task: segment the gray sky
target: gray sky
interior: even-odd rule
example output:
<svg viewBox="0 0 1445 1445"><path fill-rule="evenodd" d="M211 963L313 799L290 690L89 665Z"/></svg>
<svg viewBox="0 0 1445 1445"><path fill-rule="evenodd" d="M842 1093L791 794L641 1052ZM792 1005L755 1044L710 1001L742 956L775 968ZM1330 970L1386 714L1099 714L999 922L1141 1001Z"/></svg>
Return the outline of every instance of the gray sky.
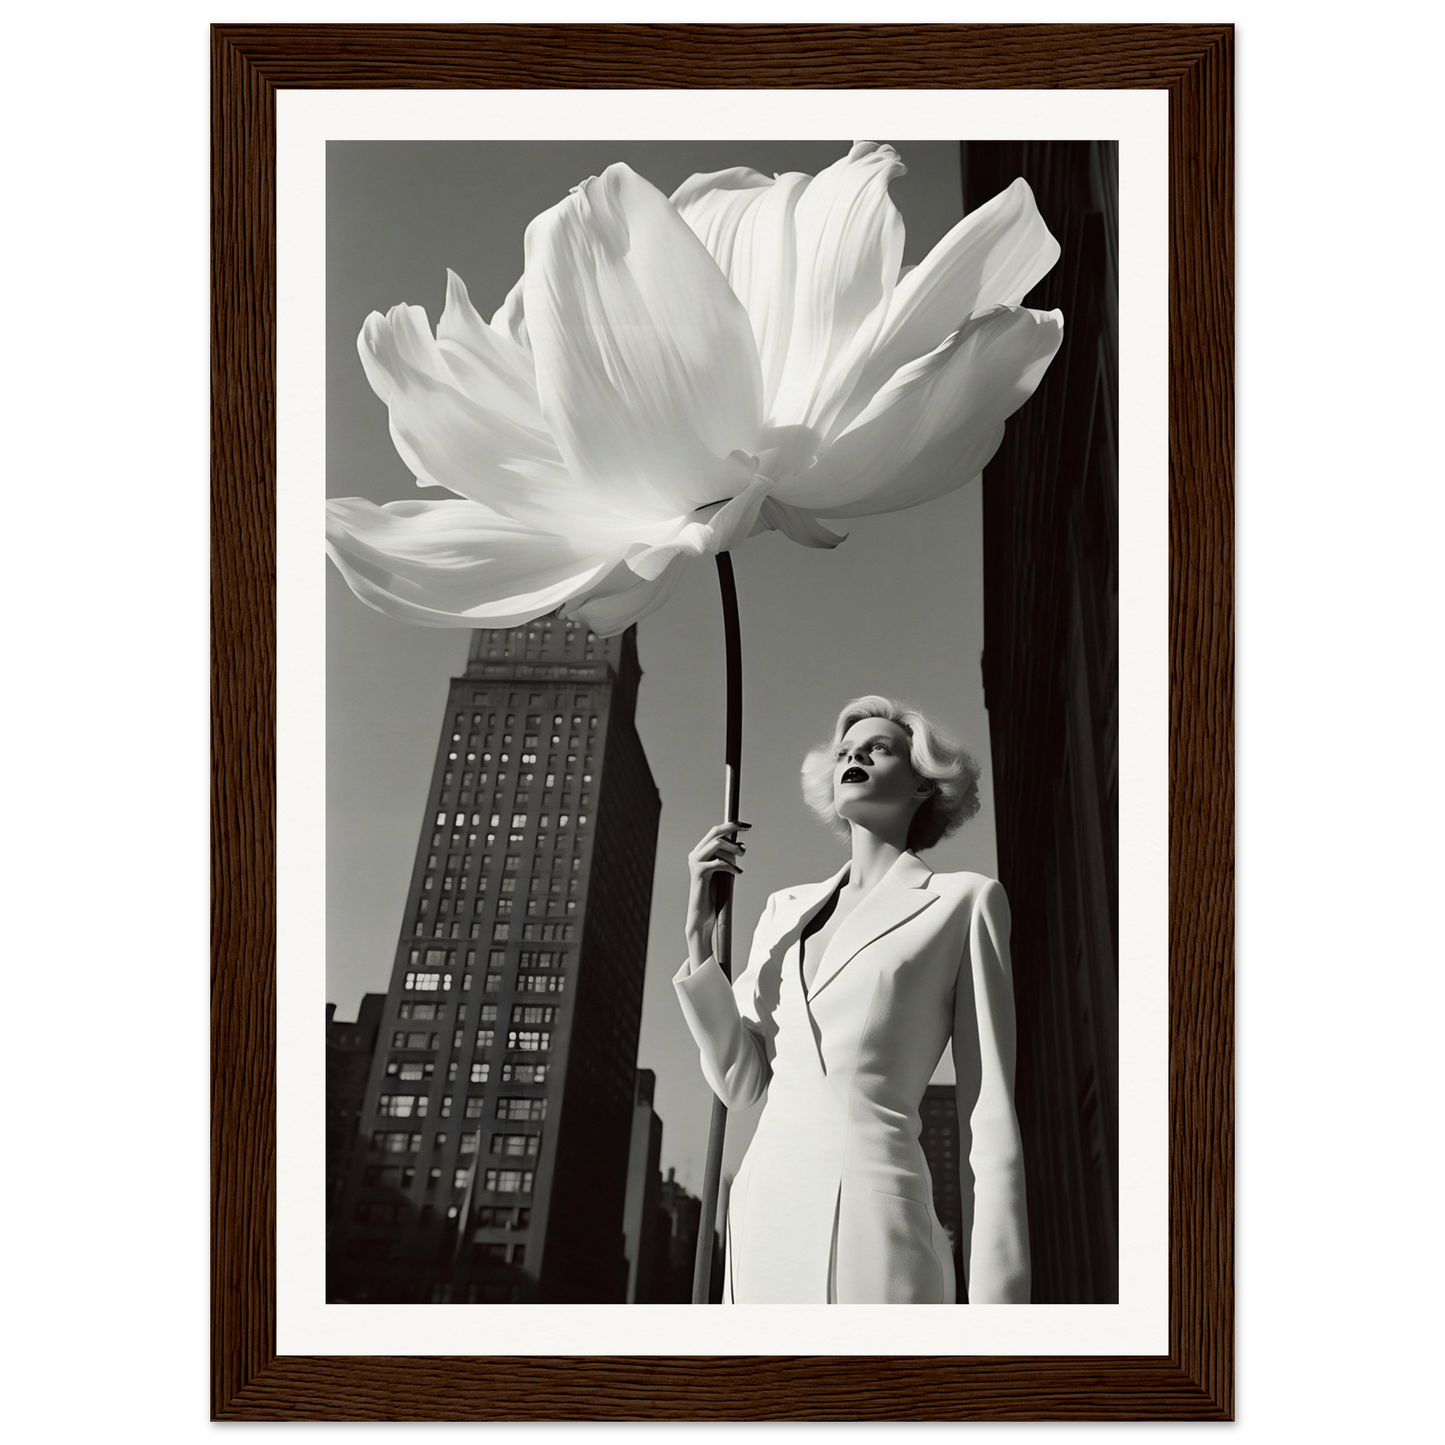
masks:
<svg viewBox="0 0 1445 1445"><path fill-rule="evenodd" d="M742 816L753 824L745 875L738 885L737 953L742 954L769 892L826 876L842 864L845 848L805 809L797 783L800 762L850 696L876 691L912 701L964 738L983 766L983 811L957 835L924 855L933 869L996 872L989 743L979 668L983 637L979 493L974 487L904 513L849 521L847 542L830 553L805 549L773 533L751 539L734 553L743 639L745 705ZM448 265L462 277L479 312L489 317L521 272L524 225L583 179L622 159L668 194L689 174L738 165L813 173L847 153L848 139L835 142L331 143L327 179L327 494L394 501L417 491L388 438L386 411L363 377L354 342L366 314L404 301L425 306L434 326L441 311ZM327 997L352 1018L363 993L387 986L450 677L464 668L469 633L394 623L359 602L327 564ZM692 566L668 604L639 624L640 688L637 724L663 801L638 1064L658 1073L657 1108L664 1122L662 1158L690 1188L699 1188L710 1100L669 980L681 961L686 852L721 814L724 677L716 569L709 558ZM958 145L878 136L895 144L910 171L890 188L908 229L905 263L916 263L961 215ZM756 1120L750 1110L731 1119L725 1169L734 1169Z"/></svg>

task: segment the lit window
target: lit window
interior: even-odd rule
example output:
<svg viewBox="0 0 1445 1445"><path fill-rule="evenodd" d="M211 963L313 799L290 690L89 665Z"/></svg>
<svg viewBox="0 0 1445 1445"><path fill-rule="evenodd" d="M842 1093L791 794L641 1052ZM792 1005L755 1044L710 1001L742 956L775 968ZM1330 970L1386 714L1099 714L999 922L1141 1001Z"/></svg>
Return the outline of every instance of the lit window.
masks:
<svg viewBox="0 0 1445 1445"><path fill-rule="evenodd" d="M468 1132L461 1135L459 1146L459 1155L475 1154L478 1148L479 1136L476 1132Z"/></svg>
<svg viewBox="0 0 1445 1445"><path fill-rule="evenodd" d="M556 1006L532 1005L515 1005L511 1013L512 1024L553 1024L557 1011Z"/></svg>
<svg viewBox="0 0 1445 1445"><path fill-rule="evenodd" d="M490 1154L512 1157L528 1157L537 1156L540 1139L538 1134L496 1134L491 1137Z"/></svg>
<svg viewBox="0 0 1445 1445"><path fill-rule="evenodd" d="M508 916L512 913L514 901L512 898L503 897L498 899L496 903L495 910L496 914L500 917Z"/></svg>
<svg viewBox="0 0 1445 1445"><path fill-rule="evenodd" d="M489 1191L501 1193L531 1193L533 1185L533 1170L497 1169L486 1169L485 1174L485 1188Z"/></svg>
<svg viewBox="0 0 1445 1445"><path fill-rule="evenodd" d="M437 826L444 826L447 820L447 813L444 811L440 811L437 815L435 822Z"/></svg>
<svg viewBox="0 0 1445 1445"><path fill-rule="evenodd" d="M481 1096L469 1096L466 1101L465 1108L465 1117L469 1119L476 1119L482 1117L484 1101Z"/></svg>
<svg viewBox="0 0 1445 1445"><path fill-rule="evenodd" d="M440 980L440 975L433 972L407 972L404 978L404 986L407 990L422 991L435 991L439 988Z"/></svg>
<svg viewBox="0 0 1445 1445"><path fill-rule="evenodd" d="M390 1131L373 1131L371 1138L371 1148L372 1152L395 1153L415 1153L420 1150L422 1139L421 1133L414 1133Z"/></svg>
<svg viewBox="0 0 1445 1445"><path fill-rule="evenodd" d="M478 1029L476 1036L476 1048L489 1049L494 1045L494 1030L490 1027ZM495 1014L495 1004L492 1008Z"/></svg>
<svg viewBox="0 0 1445 1445"><path fill-rule="evenodd" d="M497 1006L494 1004L486 1004L481 1006L480 1013L480 1021L484 1023L495 1022L497 1018Z"/></svg>
<svg viewBox="0 0 1445 1445"><path fill-rule="evenodd" d="M523 1051L548 1051L550 1047L550 1032L535 1030L511 1030L508 1037L508 1048Z"/></svg>
<svg viewBox="0 0 1445 1445"><path fill-rule="evenodd" d="M563 993L565 989L565 976L559 974L519 973L517 980L517 992L522 993Z"/></svg>
<svg viewBox="0 0 1445 1445"><path fill-rule="evenodd" d="M434 1065L431 1061L393 1059L388 1061L386 1075L395 1077L404 1082L414 1082L433 1077Z"/></svg>
<svg viewBox="0 0 1445 1445"><path fill-rule="evenodd" d="M453 1190L461 1190L466 1188L468 1184L470 1176L470 1170L466 1168L458 1168L454 1170L453 1181Z"/></svg>
<svg viewBox="0 0 1445 1445"><path fill-rule="evenodd" d="M498 1099L497 1108L497 1118L511 1121L540 1121L546 1118L547 1099L543 1098L509 1097L504 1096Z"/></svg>
<svg viewBox="0 0 1445 1445"><path fill-rule="evenodd" d="M509 1062L503 1062L501 1078L503 1082L528 1083L542 1084L546 1080L547 1065L527 1062Z"/></svg>
<svg viewBox="0 0 1445 1445"><path fill-rule="evenodd" d="M391 1117L423 1117L427 1114L428 1096L382 1094L379 1099L378 1110L379 1115Z"/></svg>
<svg viewBox="0 0 1445 1445"><path fill-rule="evenodd" d="M494 941L505 941L509 938L510 924L504 921L493 924L492 937Z"/></svg>

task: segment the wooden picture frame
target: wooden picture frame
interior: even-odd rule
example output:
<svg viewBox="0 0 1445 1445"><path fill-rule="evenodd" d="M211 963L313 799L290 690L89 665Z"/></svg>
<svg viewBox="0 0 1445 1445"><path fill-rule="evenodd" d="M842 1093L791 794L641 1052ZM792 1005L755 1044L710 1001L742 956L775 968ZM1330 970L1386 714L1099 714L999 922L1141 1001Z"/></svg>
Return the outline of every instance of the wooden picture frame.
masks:
<svg viewBox="0 0 1445 1445"><path fill-rule="evenodd" d="M1233 1414L1232 26L214 26L212 32L213 1419L1231 1419ZM1149 1357L278 1356L276 1351L276 92L282 88L729 88L730 87L1166 89L1169 98L1169 1354Z"/></svg>

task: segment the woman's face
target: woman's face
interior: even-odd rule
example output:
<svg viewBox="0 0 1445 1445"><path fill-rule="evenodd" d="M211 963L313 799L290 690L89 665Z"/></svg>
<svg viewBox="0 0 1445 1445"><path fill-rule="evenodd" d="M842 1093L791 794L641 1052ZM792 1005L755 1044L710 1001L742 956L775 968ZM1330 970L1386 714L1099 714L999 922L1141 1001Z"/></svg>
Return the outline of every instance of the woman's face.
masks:
<svg viewBox="0 0 1445 1445"><path fill-rule="evenodd" d="M921 781L910 766L910 738L901 725L883 718L866 718L850 726L841 741L834 761L833 778L834 807L841 818L875 828L909 821L925 794L919 791Z"/></svg>

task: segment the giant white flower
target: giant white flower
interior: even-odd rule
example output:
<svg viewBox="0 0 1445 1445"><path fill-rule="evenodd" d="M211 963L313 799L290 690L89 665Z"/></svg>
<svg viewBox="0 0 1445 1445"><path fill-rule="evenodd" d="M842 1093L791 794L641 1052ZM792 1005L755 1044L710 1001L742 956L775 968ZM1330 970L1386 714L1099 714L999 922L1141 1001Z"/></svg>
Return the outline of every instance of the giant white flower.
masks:
<svg viewBox="0 0 1445 1445"><path fill-rule="evenodd" d="M973 479L997 449L1006 419L1031 395L1062 340L1062 314L1025 309L1019 302L1060 254L1022 178L953 228L921 264L901 274L904 228L887 187L905 169L892 147L861 142L820 174L767 177L744 167L691 178L669 199L622 163L585 182L527 227L524 275L488 325L454 273L434 336L422 307L402 305L368 316L357 343L369 381L388 408L393 443L418 482L456 495L378 505L356 498L328 501L328 552L359 597L391 616L429 625L509 627L560 607L602 635L616 633L664 602L688 559L725 551L756 531L773 528L808 546L842 541L819 520L893 511L932 499Z"/></svg>

